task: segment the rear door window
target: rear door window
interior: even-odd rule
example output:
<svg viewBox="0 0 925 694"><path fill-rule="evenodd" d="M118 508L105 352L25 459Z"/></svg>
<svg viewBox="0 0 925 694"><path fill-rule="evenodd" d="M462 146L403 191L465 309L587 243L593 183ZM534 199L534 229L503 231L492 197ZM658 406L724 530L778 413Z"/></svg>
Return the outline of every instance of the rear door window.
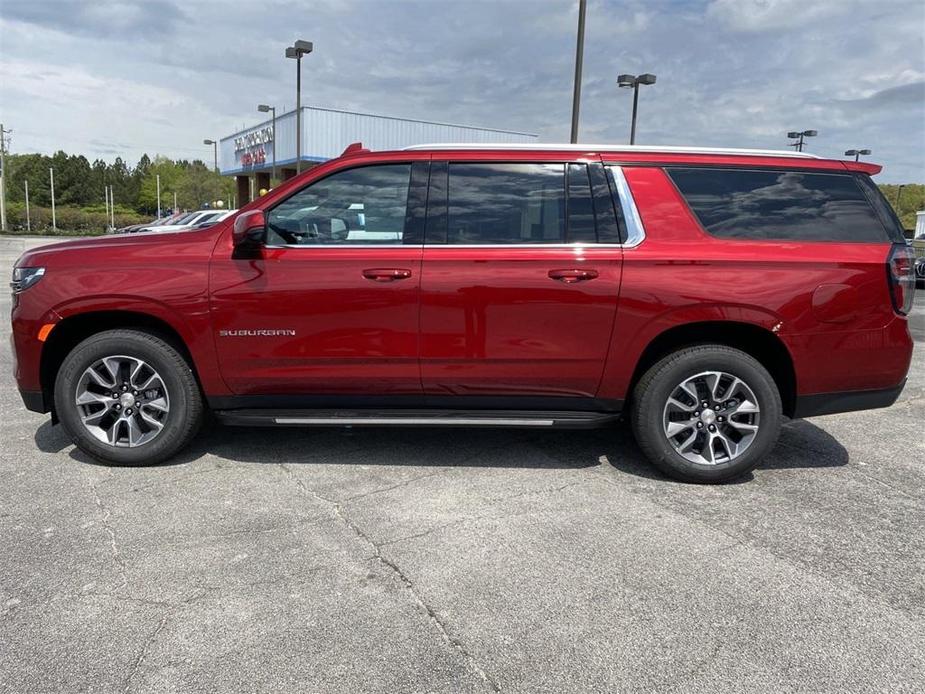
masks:
<svg viewBox="0 0 925 694"><path fill-rule="evenodd" d="M530 244L559 243L565 242L565 164L503 163L451 163L448 168L447 244L461 245Z"/></svg>
<svg viewBox="0 0 925 694"><path fill-rule="evenodd" d="M879 217L853 174L826 173L774 170L754 170L669 167L667 172L704 228L712 235L725 238L781 240L860 242L883 242L891 240Z"/></svg>

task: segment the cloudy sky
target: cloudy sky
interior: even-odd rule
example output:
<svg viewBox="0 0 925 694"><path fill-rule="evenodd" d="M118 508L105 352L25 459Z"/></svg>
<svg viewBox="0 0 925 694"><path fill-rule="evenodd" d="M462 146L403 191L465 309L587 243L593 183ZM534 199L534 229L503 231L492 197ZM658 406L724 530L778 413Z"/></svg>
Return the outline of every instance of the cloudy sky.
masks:
<svg viewBox="0 0 925 694"><path fill-rule="evenodd" d="M13 131L12 152L50 152L59 149L109 160L121 156L134 164L142 152L187 158L209 158L201 139L221 137L260 120L254 108L260 101L290 108L294 105L294 62L283 58L284 48L297 38L314 41L316 51L303 61L303 98L305 104L538 133L543 141L568 141L578 0L367 2L348 0L0 0L0 121ZM885 167L881 182L925 182L925 2L917 0L589 0L580 137L583 142L624 143L628 138L631 92L615 88L617 73L653 72L658 84L641 92L638 143L780 148L789 129L818 129L809 151L839 157L845 149L868 147Z"/></svg>

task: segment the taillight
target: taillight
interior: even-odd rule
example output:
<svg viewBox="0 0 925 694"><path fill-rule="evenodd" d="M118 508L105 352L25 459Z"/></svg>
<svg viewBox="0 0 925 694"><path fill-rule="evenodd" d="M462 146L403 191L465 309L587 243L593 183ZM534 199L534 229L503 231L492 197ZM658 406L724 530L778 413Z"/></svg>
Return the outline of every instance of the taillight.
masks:
<svg viewBox="0 0 925 694"><path fill-rule="evenodd" d="M888 257L887 266L889 286L894 309L899 313L906 315L910 312L913 304L916 283L914 269L915 258L912 248L905 244L894 244Z"/></svg>

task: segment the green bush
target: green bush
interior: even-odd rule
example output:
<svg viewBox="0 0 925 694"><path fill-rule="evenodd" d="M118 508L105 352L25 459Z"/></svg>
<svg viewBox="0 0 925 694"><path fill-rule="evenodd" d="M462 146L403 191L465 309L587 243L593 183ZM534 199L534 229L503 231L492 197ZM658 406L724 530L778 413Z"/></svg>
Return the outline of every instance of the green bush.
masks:
<svg viewBox="0 0 925 694"><path fill-rule="evenodd" d="M55 214L57 230L52 227L52 217L51 208L30 205L31 232L27 230L25 204L15 202L9 204L7 210L7 219L9 232L15 234L31 233L52 235L57 234L65 235L80 234L94 235L104 233L108 226L108 220L104 206L79 207L67 206L56 207ZM139 214L128 208L117 205L114 216L115 226L119 227L151 221L151 217Z"/></svg>

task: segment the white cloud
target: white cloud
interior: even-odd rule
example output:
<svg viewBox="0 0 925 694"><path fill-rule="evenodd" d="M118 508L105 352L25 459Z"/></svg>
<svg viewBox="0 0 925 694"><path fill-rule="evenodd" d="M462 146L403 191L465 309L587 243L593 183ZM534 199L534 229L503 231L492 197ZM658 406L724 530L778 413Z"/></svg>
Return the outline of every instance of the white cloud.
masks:
<svg viewBox="0 0 925 694"><path fill-rule="evenodd" d="M15 151L63 149L92 155L121 147L130 162L144 152L186 157L208 156L201 139L220 136L257 121L257 102L291 108L294 102L294 63L282 57L285 46L298 37L313 40L316 51L303 61L303 103L541 133L545 141L566 140L569 130L577 2L367 2L343 0L306 4L297 0L273 0L257 5L240 0L131 3L107 0L106 10L117 13L109 24L92 14L94 4L5 0L0 6L1 117L14 131ZM783 147L788 129L816 128L813 151L837 157L848 147L871 147L885 167L884 180L925 180L925 100L918 100L917 85L925 81L925 7L920 0L857 1L725 0L703 1L591 0L588 10L580 136L586 141L625 142L628 135L631 94L615 86L617 73L654 72L659 82L641 91L638 139L642 143ZM55 45L54 52L38 52L43 45Z"/></svg>

